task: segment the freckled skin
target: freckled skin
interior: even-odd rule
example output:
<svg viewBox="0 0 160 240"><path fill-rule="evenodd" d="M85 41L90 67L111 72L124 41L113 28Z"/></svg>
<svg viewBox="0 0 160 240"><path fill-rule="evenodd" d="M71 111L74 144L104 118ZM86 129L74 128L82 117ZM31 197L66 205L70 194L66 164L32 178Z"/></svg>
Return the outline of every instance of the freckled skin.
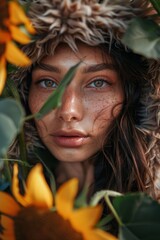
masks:
<svg viewBox="0 0 160 240"><path fill-rule="evenodd" d="M67 45L63 44L59 45L54 55L44 58L42 62L58 68L60 72L52 72L38 68L38 69L33 70L32 77L32 81L29 93L29 106L32 113L37 112L54 89L55 88L46 88L37 82L47 78L57 83L58 85L70 67L82 60L83 60L78 69L72 81L64 93L61 107L52 111L41 120L35 122L41 139L52 154L60 161L73 162L78 162L87 160L98 151L101 149L107 130L110 126L113 120L118 114L121 108L124 99L124 95L120 79L115 69L102 69L101 71L85 72L85 70L88 66L97 64L104 63L104 58L101 51L98 47L91 47L81 43L78 44L79 52L75 54ZM56 131L62 129L66 131L71 130L76 130L83 131L88 137L86 142L80 146L76 147L63 147L55 143L51 135ZM95 87L95 81L98 79L106 81L102 87ZM96 84L101 84L101 82L96 82Z"/></svg>

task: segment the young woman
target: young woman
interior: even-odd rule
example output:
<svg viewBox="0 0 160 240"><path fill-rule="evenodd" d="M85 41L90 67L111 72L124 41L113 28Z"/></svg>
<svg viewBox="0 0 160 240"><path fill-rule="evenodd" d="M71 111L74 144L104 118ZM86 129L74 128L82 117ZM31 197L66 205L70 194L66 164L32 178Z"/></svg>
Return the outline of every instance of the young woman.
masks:
<svg viewBox="0 0 160 240"><path fill-rule="evenodd" d="M40 120L31 121L26 123L25 130L29 161L34 162L36 149L40 144L43 148L43 159L44 163L48 151L51 156L48 164L56 176L57 185L75 176L79 178L80 186L89 185L92 194L95 190L106 189L112 189L120 192L137 191L145 191L157 199L159 198L160 180L159 172L160 160L160 134L158 118L159 96L159 61L149 60L134 53L121 43L120 39L132 17L136 15L140 17L146 16L150 10L147 0L129 1L111 1L83 0L79 1L61 0L41 0L32 2L29 14L37 33L32 42L24 48L25 53L33 60L32 67L20 69L13 76L22 97L22 101L26 109L27 114L36 113L42 106L53 91L57 88L67 71L74 65L81 61L73 80L65 90L60 107L53 110ZM10 150L10 155L18 157L18 146L14 144ZM55 168L51 166L55 159L57 163Z"/></svg>

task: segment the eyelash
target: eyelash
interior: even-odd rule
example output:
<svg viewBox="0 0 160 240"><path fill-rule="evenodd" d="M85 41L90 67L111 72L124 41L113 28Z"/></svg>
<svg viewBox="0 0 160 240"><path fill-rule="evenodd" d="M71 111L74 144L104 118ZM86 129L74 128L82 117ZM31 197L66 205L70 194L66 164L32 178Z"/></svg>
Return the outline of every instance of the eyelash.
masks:
<svg viewBox="0 0 160 240"><path fill-rule="evenodd" d="M100 88L104 88L108 86L109 85L111 85L111 83L110 83L106 80L102 78L100 78L100 77L96 79L89 83L87 86L89 89L89 87L99 89ZM92 86L90 85L96 83L94 82L98 82L98 81L102 83L102 86Z"/></svg>
<svg viewBox="0 0 160 240"><path fill-rule="evenodd" d="M57 88L58 85L57 84L54 80L48 78L47 80L47 78L45 79L40 80L36 83L39 85L44 88L49 89ZM51 83L57 85L53 87L54 86L47 86L45 85L47 81L50 81Z"/></svg>
<svg viewBox="0 0 160 240"><path fill-rule="evenodd" d="M99 78L96 79L90 82L87 86L87 88L94 88L99 89L107 87L109 85L111 85L108 81L104 79L99 77ZM36 83L38 84L42 87L48 89L50 89L57 88L58 84L53 80L48 78L47 80L47 78L45 79L40 80ZM102 86L92 86L90 85L97 83L95 82L99 82L98 81L102 83ZM45 85L47 81L50 81L51 84L55 84L55 86L47 86Z"/></svg>

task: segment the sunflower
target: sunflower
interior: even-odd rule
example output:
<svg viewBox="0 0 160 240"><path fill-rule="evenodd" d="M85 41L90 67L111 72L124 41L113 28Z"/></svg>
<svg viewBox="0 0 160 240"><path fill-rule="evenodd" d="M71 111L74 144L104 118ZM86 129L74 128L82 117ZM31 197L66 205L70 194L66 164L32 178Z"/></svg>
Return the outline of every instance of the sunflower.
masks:
<svg viewBox="0 0 160 240"><path fill-rule="evenodd" d="M18 25L24 24L29 33L33 34L35 31L31 25L30 21L29 20L20 6L16 1L13 1L1 0L0 5L0 13L1 11L0 20L0 95L4 87L7 73L6 70L6 63L7 61L15 65L20 66L25 66L31 64L31 62L27 56L19 49L13 41L13 40L19 43L23 44L27 44L30 40L29 36L20 30L20 26Z"/></svg>
<svg viewBox="0 0 160 240"><path fill-rule="evenodd" d="M78 183L77 179L72 179L62 185L58 190L54 198L48 185L47 184L42 172L42 165L38 164L32 168L28 176L24 196L19 191L18 166L14 164L13 174L12 191L16 201L11 196L4 192L0 192L0 210L1 216L0 239L5 240L37 239L42 240L46 239L49 240L73 240L116 240L116 237L95 227L102 214L102 207L98 205L94 207L86 207L74 209L74 201L78 191Z"/></svg>

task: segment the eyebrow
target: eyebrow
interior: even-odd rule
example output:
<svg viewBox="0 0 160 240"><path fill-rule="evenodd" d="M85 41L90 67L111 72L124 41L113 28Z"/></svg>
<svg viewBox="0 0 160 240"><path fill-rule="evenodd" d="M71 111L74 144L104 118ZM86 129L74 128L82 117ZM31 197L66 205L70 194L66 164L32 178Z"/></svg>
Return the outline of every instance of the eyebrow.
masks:
<svg viewBox="0 0 160 240"><path fill-rule="evenodd" d="M88 73L100 71L107 69L114 70L116 70L116 65L112 63L102 63L98 64L90 65L84 68L83 73ZM36 63L36 64L33 68L33 70L38 69L42 69L47 71L59 73L61 72L59 68L55 66L43 63Z"/></svg>
<svg viewBox="0 0 160 240"><path fill-rule="evenodd" d="M52 65L47 64L43 63L36 63L34 67L33 66L33 70L40 69L41 69L52 72L60 73L60 69Z"/></svg>
<svg viewBox="0 0 160 240"><path fill-rule="evenodd" d="M97 64L91 65L86 67L83 72L86 73L95 72L105 70L105 69L116 70L116 65L115 65L112 63L99 63L101 64Z"/></svg>

